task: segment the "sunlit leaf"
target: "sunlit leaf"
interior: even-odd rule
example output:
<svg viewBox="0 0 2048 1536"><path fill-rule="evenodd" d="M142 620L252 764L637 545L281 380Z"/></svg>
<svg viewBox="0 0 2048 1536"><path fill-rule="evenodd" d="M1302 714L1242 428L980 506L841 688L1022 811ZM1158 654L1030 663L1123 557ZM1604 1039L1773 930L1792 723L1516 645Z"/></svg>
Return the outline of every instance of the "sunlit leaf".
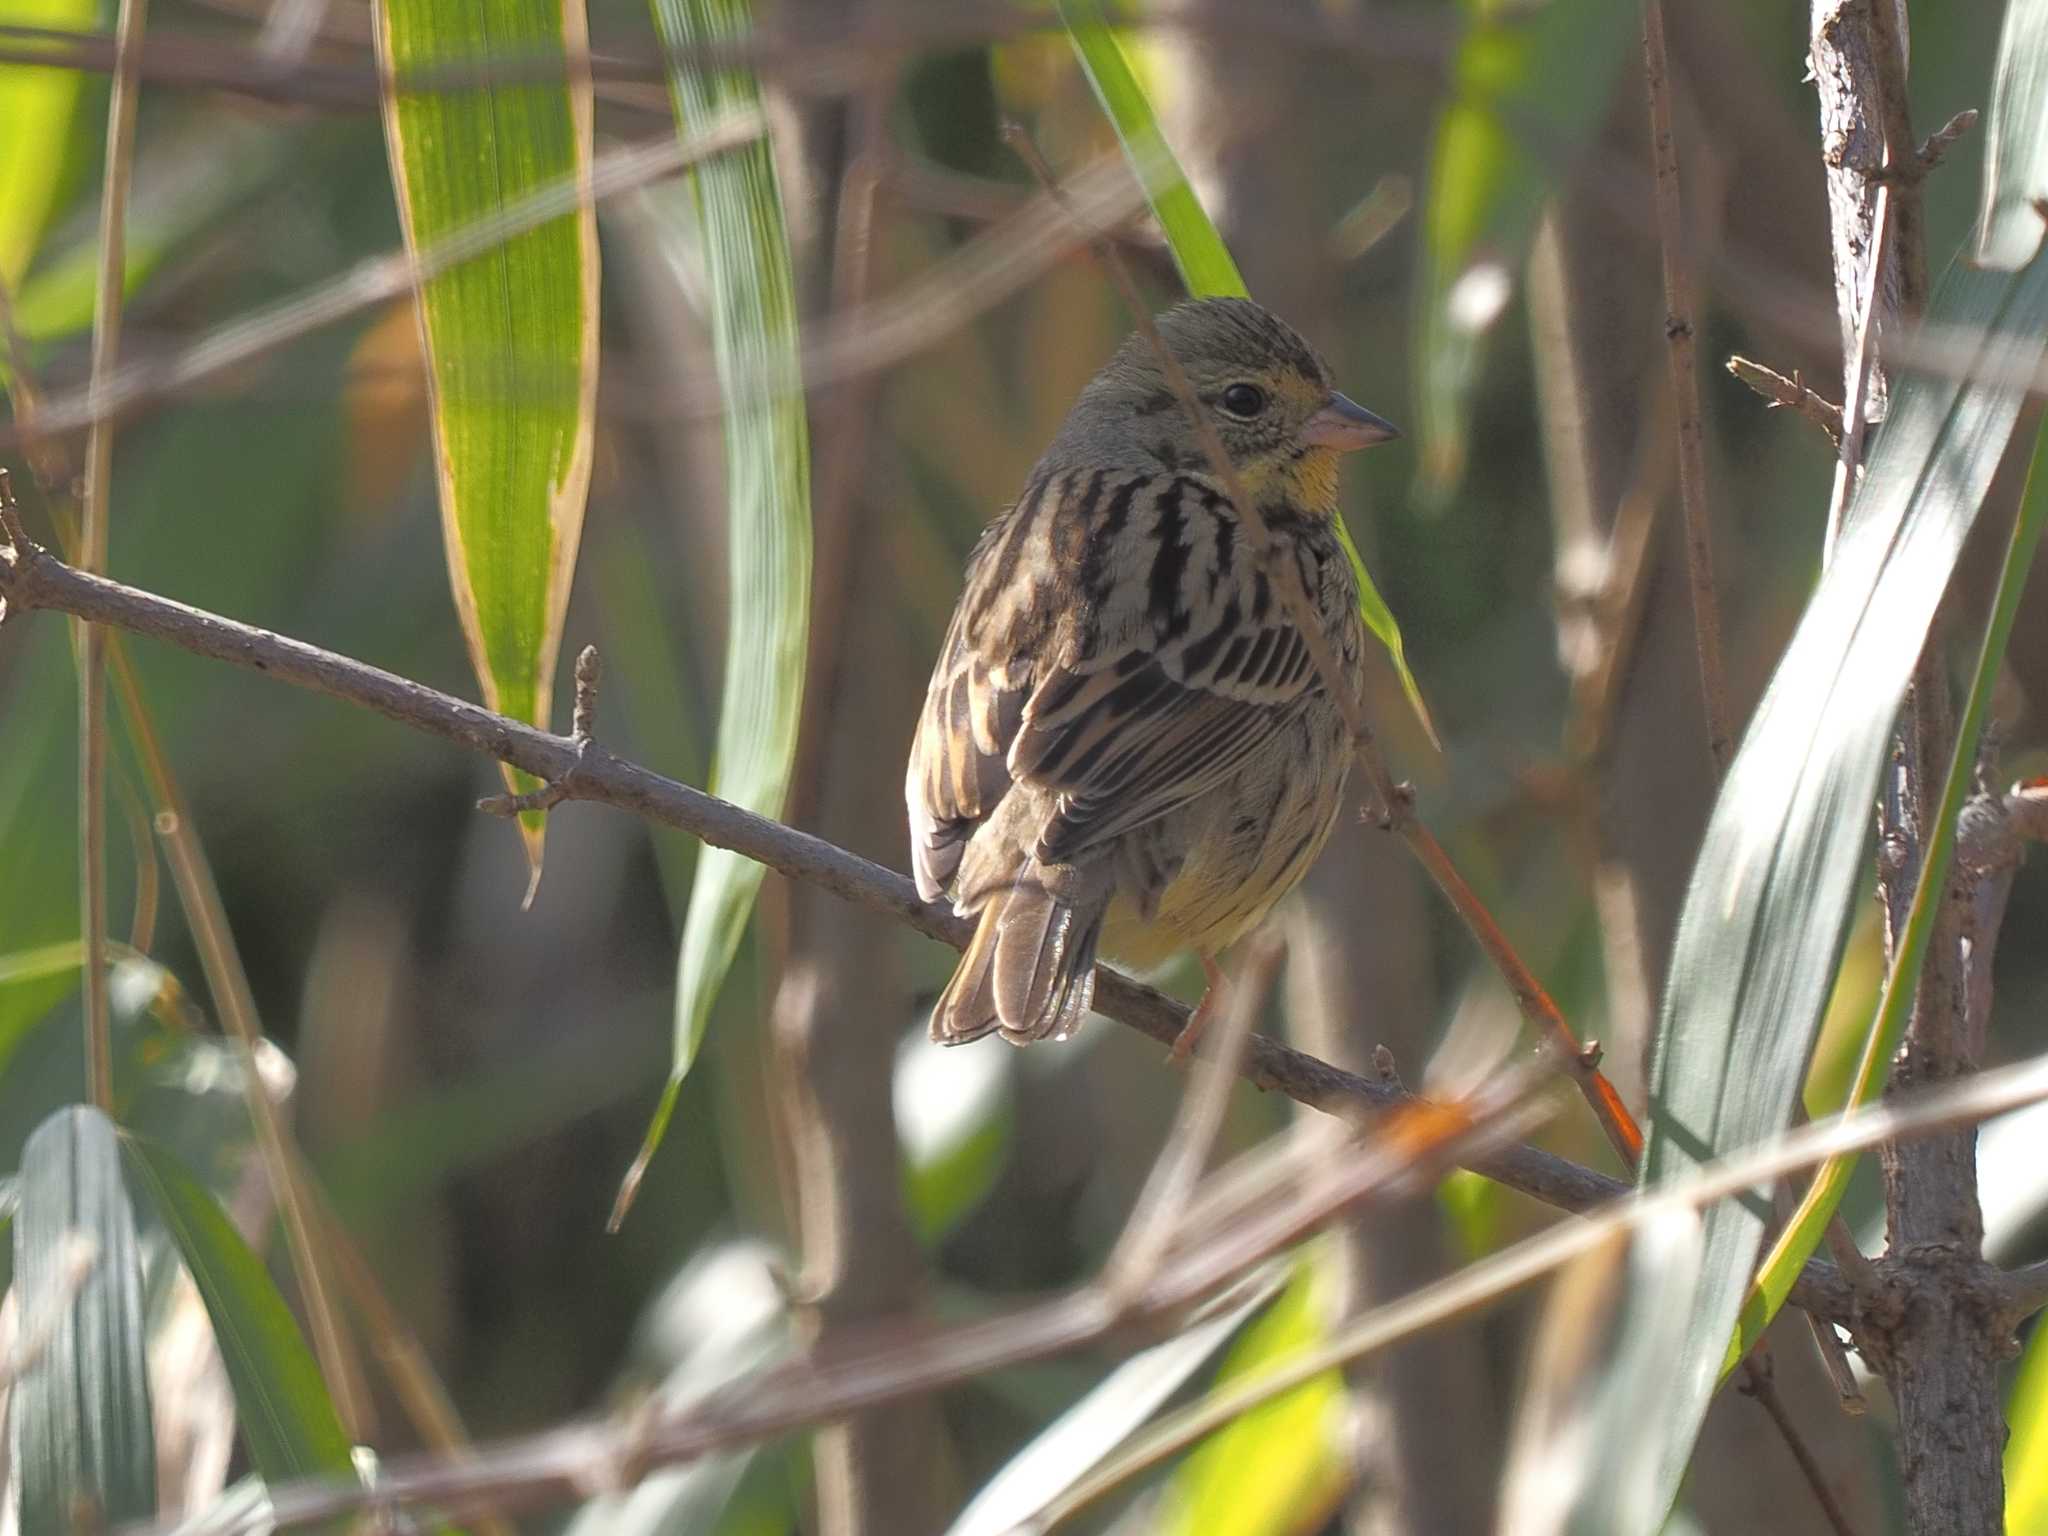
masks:
<svg viewBox="0 0 2048 1536"><path fill-rule="evenodd" d="M85 77L76 68L43 68L10 64L0 65L0 286L16 293L54 209L65 158L58 148L68 141ZM98 29L100 12L98 0L11 0L5 18L12 25L89 32Z"/></svg>
<svg viewBox="0 0 2048 1536"><path fill-rule="evenodd" d="M1871 1103L1880 1092L1910 1014L1920 961L1932 934L1954 852L1958 817L1973 780L1978 744L2018 605L2048 511L2048 429L2038 435L2025 493L2011 538L1972 684L1964 703L1941 802L1922 851L1922 873L1878 1012L1870 1028L1848 1093L1850 1107ZM1857 1159L1845 1156L1824 1163L1772 1247L1745 1301L1723 1370L1729 1370L1756 1341L1784 1303L1807 1258L1815 1251L1849 1184Z"/></svg>
<svg viewBox="0 0 2048 1536"><path fill-rule="evenodd" d="M758 141L695 168L692 178L715 362L725 391L724 433L730 606L712 793L769 817L780 816L793 768L806 662L812 548L808 430L800 379L798 324L789 244L770 145ZM696 1058L715 996L731 964L763 874L762 866L726 850L705 848L696 863L679 958L672 1074L612 1219L617 1222L666 1127L684 1077ZM687 137L758 101L757 85L748 71L688 69L671 72L670 85L680 131ZM746 29L751 14L745 0L653 0L658 31L672 49Z"/></svg>
<svg viewBox="0 0 2048 1536"><path fill-rule="evenodd" d="M512 238L426 282L418 305L427 356L442 523L455 603L485 701L491 708L545 727L590 478L598 359L598 260L593 207L582 208ZM455 230L501 213L544 187L588 178L593 155L590 82L566 63L588 49L584 0L377 0L378 59L400 82L384 96L386 142L408 250L416 255ZM407 91L402 78L409 70L495 62L528 80L455 91ZM521 818L533 879L538 880L545 818L538 811ZM531 80L535 59L560 57L565 80ZM504 770L515 791L534 787L529 777Z"/></svg>
<svg viewBox="0 0 2048 1536"><path fill-rule="evenodd" d="M1117 131L1128 160L1143 187L1189 293L1196 297L1249 297L1244 281L1212 220L1201 205L1164 136L1155 113L1095 0L1058 0L1061 14L1085 73ZM1438 738L1418 685L1409 669L1399 627L1368 572L1347 526L1339 517L1336 527L1360 589L1360 614L1369 631L1385 646L1397 670L1405 694L1433 743Z"/></svg>
<svg viewBox="0 0 2048 1536"><path fill-rule="evenodd" d="M1346 1458L1342 1442L1345 1390L1342 1373L1330 1370L1240 1416L1193 1451L1168 1484L1157 1529L1166 1536L1278 1536L1316 1527L1344 1486ZM1264 1371L1327 1341L1329 1322L1316 1262L1304 1257L1278 1301L1231 1348L1216 1376L1218 1387Z"/></svg>
<svg viewBox="0 0 2048 1536"><path fill-rule="evenodd" d="M1978 264L2011 270L2029 263L2040 247L2045 222L2037 205L2048 196L2048 0L2007 0L1985 133L1982 208L1976 254Z"/></svg>
<svg viewBox="0 0 2048 1536"><path fill-rule="evenodd" d="M1071 1407L1057 1417L983 1485L946 1532L946 1536L1003 1536L1029 1524L1051 1501L1108 1458L1130 1434L1152 1417L1213 1355L1238 1328L1279 1291L1286 1271L1275 1265L1226 1298L1217 1313L1168 1340L1130 1357Z"/></svg>
<svg viewBox="0 0 2048 1536"><path fill-rule="evenodd" d="M2048 1328L2037 1324L2026 1348L2008 1398L2006 1416L2009 1432L2004 1455L2007 1536L2048 1536Z"/></svg>
<svg viewBox="0 0 2048 1536"><path fill-rule="evenodd" d="M256 1470L273 1483L296 1478L353 1476L350 1444L313 1356L262 1261L249 1249L215 1197L165 1149L133 1135L122 1143L127 1165L172 1238L205 1303L234 1396L239 1424Z"/></svg>
<svg viewBox="0 0 2048 1536"><path fill-rule="evenodd" d="M1456 52L1450 97L1438 120L1422 204L1422 280L1418 302L1416 359L1421 473L1424 493L1437 501L1457 486L1465 470L1471 401L1487 337L1509 305L1540 210L1607 110L1620 63L1636 33L1634 0L1467 0L1473 19Z"/></svg>
<svg viewBox="0 0 2048 1536"><path fill-rule="evenodd" d="M146 1359L146 1323L134 1218L122 1180L117 1137L112 1123L96 1109L73 1105L45 1120L27 1140L19 1178L20 1207L14 1225L14 1269L25 1360L10 1409L20 1486L19 1528L26 1533L89 1530L155 1513L155 1455Z"/></svg>
<svg viewBox="0 0 2048 1536"><path fill-rule="evenodd" d="M2015 277L1956 265L1934 298L1930 323L1973 340L1969 382L1909 373L1900 380L1836 548L1724 782L1686 895L1657 1036L1644 1183L1663 1184L1717 1156L1766 1141L1786 1127L1829 990L1851 902L1865 873L1869 812L1896 709L1955 561L2016 420L2022 393L2012 381L2032 375L2048 332L2048 262ZM1683 1348L1671 1361L1659 1477L1666 1508L1675 1493L1728 1349L1768 1214L1761 1196L1718 1204L1706 1216L1705 1258Z"/></svg>

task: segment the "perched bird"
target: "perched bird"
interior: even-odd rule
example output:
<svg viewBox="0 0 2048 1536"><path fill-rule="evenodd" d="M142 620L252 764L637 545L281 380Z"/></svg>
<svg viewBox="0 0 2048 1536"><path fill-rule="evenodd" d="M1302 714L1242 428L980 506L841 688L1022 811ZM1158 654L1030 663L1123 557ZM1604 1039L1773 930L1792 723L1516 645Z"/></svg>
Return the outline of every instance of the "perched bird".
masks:
<svg viewBox="0 0 2048 1536"><path fill-rule="evenodd" d="M1242 520L1148 339L1132 335L1082 393L1015 504L989 525L974 549L911 749L906 779L912 862L920 895L979 918L975 933L931 1019L934 1040L958 1044L998 1030L1013 1043L1068 1036L1088 1010L1097 951L1143 970L1192 947L1215 980L1214 955L1254 925L1308 870L1336 822L1352 751L1342 714L1255 553ZM1325 362L1290 326L1248 299L1185 302L1158 319L1164 344L1183 367L1274 543L1294 561L1347 688L1357 690L1363 638L1355 579L1335 528L1339 454L1398 436L1395 428L1333 390Z"/></svg>

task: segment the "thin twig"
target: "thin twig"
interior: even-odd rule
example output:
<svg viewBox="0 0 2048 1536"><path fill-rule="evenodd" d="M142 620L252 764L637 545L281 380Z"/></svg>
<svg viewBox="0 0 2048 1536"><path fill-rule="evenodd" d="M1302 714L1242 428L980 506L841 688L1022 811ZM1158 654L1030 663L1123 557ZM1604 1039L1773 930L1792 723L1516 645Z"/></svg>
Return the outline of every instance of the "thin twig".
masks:
<svg viewBox="0 0 2048 1536"><path fill-rule="evenodd" d="M1643 1139L1627 1108L1489 912L1414 811L1412 791L1393 780L1380 753L1358 692L1349 686L1303 580L1299 563L1270 533L1262 511L1250 497L1184 367L1167 346L1115 243L1071 207L1027 133L1013 123L1004 129L1006 140L1089 236L1094 253L1122 297L1138 331L1156 355L1167 384L1193 425L1201 452L1223 482L1253 560L1265 570L1271 586L1307 648L1324 687L1343 715L1358 760L1366 772L1382 826L1399 832L1499 970L1527 1020L1539 1028L1582 1093L1625 1166L1634 1171Z"/></svg>
<svg viewBox="0 0 2048 1536"><path fill-rule="evenodd" d="M1727 371L1739 381L1767 400L1773 408L1788 408L1812 423L1826 434L1831 446L1839 451L1842 437L1842 408L1806 385L1798 369L1789 377L1741 355L1731 355L1726 362Z"/></svg>
<svg viewBox="0 0 2048 1536"><path fill-rule="evenodd" d="M90 1102L111 1115L113 1098L111 1032L107 966L106 771L107 756L103 635L90 623L75 626L78 675L79 769L79 848L86 1084ZM126 261L126 222L133 157L141 38L147 15L147 0L119 0L100 207L99 238L88 397L97 400L114 371L119 349ZM97 412L88 442L79 561L83 570L104 571L108 549L108 501L114 427L110 413Z"/></svg>
<svg viewBox="0 0 2048 1536"><path fill-rule="evenodd" d="M921 902L910 880L820 839L744 810L627 761L332 652L72 569L29 539L15 508L0 497L0 604L13 615L39 609L74 614L350 703L553 782L576 771L571 799L604 804L686 832L905 923L956 948L965 947L972 927L945 905ZM1242 1073L1247 1081L1343 1119L1364 1123L1411 1100L1393 1085L1358 1076L1260 1035L1252 1036ZM1628 1185L1533 1147L1508 1145L1473 1155L1471 1170L1565 1210L1582 1211L1627 1192ZM1095 1010L1170 1047L1186 1027L1187 1007L1106 967L1097 967ZM1831 1266L1810 1262L1794 1298L1801 1304L1846 1319L1851 1298Z"/></svg>
<svg viewBox="0 0 2048 1536"><path fill-rule="evenodd" d="M1683 217L1661 0L1644 0L1643 45L1650 114L1656 210L1661 244L1667 349L1675 412L1678 474L1697 655L1711 753L1718 775L1725 775L1733 752L1733 737L1722 652L1721 627L1714 577L1704 450L1704 424L1696 362L1696 337L1690 276L1685 257Z"/></svg>
<svg viewBox="0 0 2048 1536"><path fill-rule="evenodd" d="M1857 1536L1854 1528L1841 1508L1824 1471L1806 1443L1797 1423L1786 1408L1771 1372L1761 1367L1751 1367L1739 1389L1756 1400L1769 1415L1791 1453L1836 1536Z"/></svg>

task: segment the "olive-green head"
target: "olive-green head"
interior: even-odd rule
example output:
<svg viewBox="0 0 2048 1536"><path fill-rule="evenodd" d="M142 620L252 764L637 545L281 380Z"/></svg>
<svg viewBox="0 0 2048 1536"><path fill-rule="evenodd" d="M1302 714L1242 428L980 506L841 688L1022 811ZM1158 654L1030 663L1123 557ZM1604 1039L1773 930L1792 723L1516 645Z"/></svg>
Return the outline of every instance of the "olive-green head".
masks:
<svg viewBox="0 0 2048 1536"><path fill-rule="evenodd" d="M1247 491L1261 503L1282 502L1301 515L1328 516L1335 513L1338 455L1399 436L1395 427L1336 392L1323 359L1293 328L1250 299L1218 298L1185 302L1158 317L1160 336L1186 373ZM1134 333L1082 393L1047 456L1057 464L1142 464L1175 472L1208 468L1198 434L1148 338Z"/></svg>

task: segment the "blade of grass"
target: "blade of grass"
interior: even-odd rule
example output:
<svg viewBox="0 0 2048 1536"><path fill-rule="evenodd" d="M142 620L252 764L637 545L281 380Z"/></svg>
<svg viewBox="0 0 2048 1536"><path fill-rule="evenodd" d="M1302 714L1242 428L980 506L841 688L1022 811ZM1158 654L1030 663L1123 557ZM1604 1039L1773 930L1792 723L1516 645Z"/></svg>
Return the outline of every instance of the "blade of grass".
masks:
<svg viewBox="0 0 2048 1536"><path fill-rule="evenodd" d="M1917 980L1953 856L1959 815L1971 784L1978 745L2021 596L2048 514L2048 425L2037 436L2022 502L2006 551L1995 598L1964 707L1940 805L1924 848L1922 870L1879 1006L1867 1035L1846 1102L1851 1109L1873 1101L1881 1091L1911 1011ZM1802 1265L1814 1253L1847 1188L1857 1158L1832 1159L1818 1170L1802 1201L1772 1247L1744 1301L1722 1374L1751 1347L1783 1306Z"/></svg>
<svg viewBox="0 0 2048 1536"><path fill-rule="evenodd" d="M1075 51L1100 103L1115 127L1127 157L1160 224L1188 292L1195 297L1250 297L1245 283L1220 234L1199 201L1158 125L1157 116L1095 0L1059 0L1059 9ZM1359 587L1361 619L1390 655L1407 698L1432 743L1440 745L1421 691L1406 662L1404 642L1396 620L1377 589L1341 516L1336 527Z"/></svg>
<svg viewBox="0 0 2048 1536"><path fill-rule="evenodd" d="M92 1107L74 1106L51 1115L28 1139L21 1164L14 1246L23 1346L11 1412L20 1491L19 1530L65 1533L155 1514L156 1477L151 1409L146 1369L146 1320L133 1214L123 1182L113 1123Z"/></svg>
<svg viewBox="0 0 2048 1536"><path fill-rule="evenodd" d="M126 1164L169 1232L205 1303L229 1378L239 1424L256 1470L270 1481L317 1476L348 1478L354 1476L350 1442L311 1352L263 1264L248 1247L214 1196L166 1150L131 1134L121 1145Z"/></svg>
<svg viewBox="0 0 2048 1536"><path fill-rule="evenodd" d="M1755 1145L1785 1131L1834 972L1841 938L1863 868L1868 816L1894 714L1957 555L2017 418L2022 393L2006 381L2038 363L2048 322L2048 262L2017 276L1956 266L1933 298L1930 321L1972 327L1978 343L1974 384L1908 373L1901 380L1836 548L1723 785L1686 895L1658 1035L1644 1184L1661 1185L1734 1148ZM1659 1415L1642 1422L1639 1451L1658 1460L1666 1508L1675 1495L1736 1325L1769 1211L1752 1198L1715 1207L1706 1217L1705 1261L1683 1348L1672 1361Z"/></svg>
<svg viewBox="0 0 2048 1536"><path fill-rule="evenodd" d="M428 371L443 530L454 600L485 701L491 708L545 727L586 504L592 457L598 358L598 252L590 180L594 152L589 74L570 65L588 49L584 0L380 0L376 7L377 54L387 82L412 70L559 55L563 81L494 85L458 92L403 93L386 83L383 113L388 154L408 252L415 258L453 232L500 215L534 193L568 177L580 190L577 208L428 279L417 301ZM546 816L529 810L520 821L530 869L529 904L540 875ZM509 768L505 780L515 795L537 786Z"/></svg>
<svg viewBox="0 0 2048 1536"><path fill-rule="evenodd" d="M807 653L812 543L809 446L791 257L771 147L758 141L696 168L692 177L715 363L724 389L730 607L712 793L768 816L780 816L795 758ZM672 1070L641 1148L623 1181L608 1224L616 1230L665 1131L683 1081L698 1053L713 1001L731 963L764 872L762 866L724 850L706 848L697 860L679 954ZM733 113L758 106L758 88L750 71L676 70L669 79L679 132L686 138ZM662 42L676 49L741 31L751 23L746 0L652 0Z"/></svg>

